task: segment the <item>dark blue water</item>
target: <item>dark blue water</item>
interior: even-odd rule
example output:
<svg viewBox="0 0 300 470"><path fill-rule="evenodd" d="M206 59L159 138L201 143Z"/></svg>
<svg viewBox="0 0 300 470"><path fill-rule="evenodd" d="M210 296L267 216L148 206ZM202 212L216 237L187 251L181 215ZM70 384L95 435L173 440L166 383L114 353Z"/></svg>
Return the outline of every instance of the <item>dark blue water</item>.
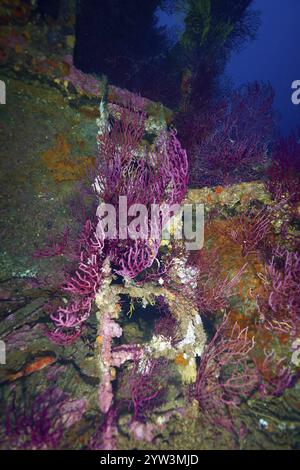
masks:
<svg viewBox="0 0 300 470"><path fill-rule="evenodd" d="M291 87L292 81L300 79L300 57L299 53L300 35L299 27L300 9L300 0L255 0L252 8L261 11L261 23L256 40L247 43L243 50L238 53L233 53L226 67L226 72L236 85L240 85L250 81L257 80L270 81L276 92L275 103L276 109L281 113L280 128L283 133L287 134L296 126L300 126L300 105L294 106L291 100L292 91Z"/></svg>

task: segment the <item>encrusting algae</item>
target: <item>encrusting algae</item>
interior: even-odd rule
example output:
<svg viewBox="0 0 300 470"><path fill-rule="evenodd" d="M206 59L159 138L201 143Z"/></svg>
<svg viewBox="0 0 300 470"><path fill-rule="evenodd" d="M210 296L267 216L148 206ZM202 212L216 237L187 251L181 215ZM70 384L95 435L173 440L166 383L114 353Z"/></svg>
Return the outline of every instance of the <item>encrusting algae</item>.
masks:
<svg viewBox="0 0 300 470"><path fill-rule="evenodd" d="M55 146L44 152L41 156L42 160L48 169L52 174L56 182L71 181L75 181L79 180L87 174L88 170L94 167L95 163L95 157L77 157L73 158L72 155L71 145L63 134L57 134L56 139Z"/></svg>

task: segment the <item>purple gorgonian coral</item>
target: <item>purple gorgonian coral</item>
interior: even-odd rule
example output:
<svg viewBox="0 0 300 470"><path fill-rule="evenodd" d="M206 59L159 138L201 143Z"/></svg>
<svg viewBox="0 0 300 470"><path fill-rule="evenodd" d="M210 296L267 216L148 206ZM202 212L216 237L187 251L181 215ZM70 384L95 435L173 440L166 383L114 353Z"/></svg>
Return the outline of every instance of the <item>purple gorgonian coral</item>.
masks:
<svg viewBox="0 0 300 470"><path fill-rule="evenodd" d="M266 267L266 275L265 279L268 296L267 302L260 301L259 305L261 318L268 329L281 333L285 333L294 336L299 332L300 322L300 257L298 252L291 252L284 248L277 248L274 252L271 260Z"/></svg>
<svg viewBox="0 0 300 470"><path fill-rule="evenodd" d="M51 312L51 318L54 323L54 329L48 335L59 344L69 343L79 337L84 323L89 317L96 294L103 282L103 264L105 259L109 260L112 266L112 272L126 278L134 278L152 265L158 254L166 207L172 205L175 212L186 194L188 178L188 166L186 152L182 148L176 136L175 130L162 129L157 136L147 134L145 127L146 113L143 109L137 110L131 101L126 107L116 107L112 115L100 129L97 137L98 145L97 167L93 185L99 205L93 220L87 220L81 233L76 240L70 242L69 231L62 235L62 240L37 253L40 257L61 255L66 251L69 257L70 248L66 249L67 244L75 247L71 260L77 263L73 273L69 274L61 287L62 293L66 295L65 304ZM147 215L139 217L137 231L139 238L130 237L130 227L133 217L129 212L126 227L126 236L120 236L121 224L119 217L119 205L121 197L126 197L127 208L137 204L145 206ZM116 236L111 239L99 227L101 219L98 212L101 203L113 205L116 215ZM152 204L156 204L158 208L155 225L155 237L152 233L153 224L148 215Z"/></svg>
<svg viewBox="0 0 300 470"><path fill-rule="evenodd" d="M146 212L140 215L137 230L140 236L137 240L127 236L117 237L113 240L107 240L108 254L113 264L116 273L128 278L133 278L145 269L150 267L157 256L160 243L164 211L163 207L181 204L187 190L188 172L187 157L178 140L175 131L162 130L150 145L145 138L145 122L146 116L144 112L124 108L119 111L120 115L113 125L98 135L99 162L95 185L101 201L114 207L117 215L116 230L120 236L121 224L119 216L120 197L126 197L126 206L131 209L134 205L144 206ZM148 214L153 204L158 205L159 209L156 215L155 234ZM127 222L130 226L135 216L129 215Z"/></svg>
<svg viewBox="0 0 300 470"><path fill-rule="evenodd" d="M13 391L11 399L4 418L5 423L0 434L1 447L18 450L36 450L57 449L61 447L66 431L75 423L81 419L86 410L86 399L72 399L68 394L57 388L49 388L38 394L30 406L17 407L15 392Z"/></svg>
<svg viewBox="0 0 300 470"><path fill-rule="evenodd" d="M229 316L223 318L222 322L211 341L205 348L198 367L197 376L195 384L192 388L192 395L197 401L202 412L207 419L215 424L230 423L231 419L228 413L228 407L236 407L251 394L258 384L258 377L256 369L250 365L248 356L254 345L254 339L249 337L247 328L241 329L236 323L230 332L226 333L229 327L228 322Z"/></svg>
<svg viewBox="0 0 300 470"><path fill-rule="evenodd" d="M297 134L293 133L288 138L282 138L275 144L271 164L267 170L267 178L266 186L275 200L279 201L284 198L293 203L299 202L300 198L300 143L299 139L300 135L300 129Z"/></svg>

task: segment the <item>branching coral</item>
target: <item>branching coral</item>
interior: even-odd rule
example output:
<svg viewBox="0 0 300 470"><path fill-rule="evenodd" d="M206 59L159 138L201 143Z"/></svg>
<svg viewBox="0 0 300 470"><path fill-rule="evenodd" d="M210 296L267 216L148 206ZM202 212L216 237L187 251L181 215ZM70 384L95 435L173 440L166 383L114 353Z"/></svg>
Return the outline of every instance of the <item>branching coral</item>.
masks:
<svg viewBox="0 0 300 470"><path fill-rule="evenodd" d="M272 162L270 166L267 170L267 175L268 179L266 183L266 187L271 193L275 200L279 201L283 198L287 198L290 202L295 203L299 202L300 198L300 143L299 141L300 129L297 136L295 133L286 138L282 138L275 144L272 156Z"/></svg>
<svg viewBox="0 0 300 470"><path fill-rule="evenodd" d="M240 404L242 400L248 397L258 384L258 378L256 370L248 364L248 355L254 346L254 340L249 338L247 328L241 330L236 323L227 339L224 333L226 328L228 328L228 317L224 317L222 322L211 341L205 348L201 360L197 373L197 377L195 385L193 388L193 395L198 402L201 410L210 421L222 423L228 419L227 412L227 406L236 407Z"/></svg>
<svg viewBox="0 0 300 470"><path fill-rule="evenodd" d="M46 389L46 390L38 395L30 408L25 408L20 412L19 407L17 410L15 394L13 396L10 405L7 410L5 426L2 431L1 436L2 445L8 442L10 449L55 449L59 448L61 444L66 430L76 422L80 420L86 410L86 399L72 400L66 393L56 388Z"/></svg>
<svg viewBox="0 0 300 470"><path fill-rule="evenodd" d="M202 250L199 254L197 251L197 257L190 255L190 262L198 266L196 297L199 310L202 314L210 314L227 308L229 304L229 300L234 294L234 289L238 283L246 267L246 264L231 278L227 275L225 279L220 275L220 261L216 250L209 252Z"/></svg>
<svg viewBox="0 0 300 470"><path fill-rule="evenodd" d="M286 360L283 358L278 360L275 355L274 351L268 352L265 351L264 356L262 362L255 358L254 360L260 379L259 392L263 397L272 396L280 396L286 388L288 388L292 383L294 378L290 368L286 364Z"/></svg>
<svg viewBox="0 0 300 470"><path fill-rule="evenodd" d="M126 240L126 242L117 244L111 247L110 256L113 263L116 267L115 272L125 278L135 278L140 273L151 266L158 253L160 242L151 242L151 239L147 242L141 240Z"/></svg>
<svg viewBox="0 0 300 470"><path fill-rule="evenodd" d="M74 275L70 276L62 286L62 291L72 295L71 299L65 307L59 307L56 311L52 312L51 317L54 323L55 329L49 333L50 338L59 343L65 342L68 343L80 335L82 324L86 321L90 314L93 301L102 281L102 269L101 271L104 244L94 232L93 226L91 222L87 221L79 238L79 244L78 248L79 254L79 265Z"/></svg>
<svg viewBox="0 0 300 470"><path fill-rule="evenodd" d="M119 215L119 196L126 196L128 208L135 204L143 204L149 211L152 203L160 205L167 204L171 205L182 203L187 187L187 159L185 151L182 149L174 131L170 132L163 130L155 139L154 143L150 146L143 140L145 131L145 113L135 111L131 109L120 109L113 125L105 128L98 136L99 155L98 159L99 163L95 186L100 197L104 202L112 204ZM143 216L139 228L140 236L138 240L128 239L109 242L107 248L116 272L124 277L133 278L145 269L151 266L158 253L162 228L163 210L159 210L156 233L152 239L151 234L150 218ZM120 223L118 219L117 223L118 227Z"/></svg>
<svg viewBox="0 0 300 470"><path fill-rule="evenodd" d="M99 151L97 173L93 187L102 201L113 205L117 212L119 208L119 196L126 196L129 208L132 204L143 204L149 209L152 204L177 204L181 202L185 194L187 186L187 156L176 137L175 131L161 131L151 146L144 141L146 113L142 110L138 111L128 102L128 107L114 109L113 122L109 123L104 108L102 114L103 119L98 136ZM49 336L60 343L65 339L67 343L78 337L82 326L90 314L92 302L102 283L102 268L104 259L109 259L116 273L126 278L133 278L152 265L158 254L164 209L160 209L157 234L157 238L142 237L142 228L140 227L141 238L137 239L130 238L113 240L106 239L102 229L87 220L76 247L78 267L62 286L62 291L72 296L66 306L60 308L51 315L56 329ZM67 240L65 235L59 243L53 243L51 247L39 253L40 256L55 255L64 251ZM147 218L142 224L150 231L151 220Z"/></svg>
<svg viewBox="0 0 300 470"><path fill-rule="evenodd" d="M268 293L268 303L260 302L260 309L261 317L266 327L272 330L289 334L296 335L299 330L300 312L300 258L298 253L289 251L285 249L279 248L274 253L270 262L266 267L266 286Z"/></svg>
<svg viewBox="0 0 300 470"><path fill-rule="evenodd" d="M166 381L167 359L155 359L147 357L144 357L142 362L138 361L135 362L129 374L128 381L129 393L131 398L130 400L129 407L133 407L133 414L132 421L143 421L148 415L153 408L161 403L162 397L166 389Z"/></svg>
<svg viewBox="0 0 300 470"><path fill-rule="evenodd" d="M271 224L274 214L274 210L265 207L256 213L243 214L240 218L238 226L235 230L231 230L228 234L232 240L241 246L243 256L246 256L258 249L271 231Z"/></svg>
<svg viewBox="0 0 300 470"><path fill-rule="evenodd" d="M190 154L191 162L191 181L194 186L214 186L234 183L255 178L259 169L266 161L267 149L270 142L273 129L273 116L272 105L274 93L270 87L255 83L235 92L227 99L220 102L212 109L202 115L198 124Z"/></svg>

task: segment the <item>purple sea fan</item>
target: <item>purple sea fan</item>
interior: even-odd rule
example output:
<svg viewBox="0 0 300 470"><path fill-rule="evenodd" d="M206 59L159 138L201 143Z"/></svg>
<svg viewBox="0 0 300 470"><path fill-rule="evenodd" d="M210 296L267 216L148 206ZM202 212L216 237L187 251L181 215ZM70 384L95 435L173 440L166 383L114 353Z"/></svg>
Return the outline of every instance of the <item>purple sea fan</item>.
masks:
<svg viewBox="0 0 300 470"><path fill-rule="evenodd" d="M226 336L226 331L229 317L224 317L222 322L211 341L205 348L197 373L196 383L192 391L194 397L198 402L201 410L208 419L214 422L226 422L227 407L236 407L240 404L242 400L248 397L258 384L258 378L256 370L248 365L248 355L254 346L254 339L249 339L247 328L242 330L235 324L230 334Z"/></svg>
<svg viewBox="0 0 300 470"><path fill-rule="evenodd" d="M158 253L162 229L163 213L161 206L165 204L181 204L187 190L188 168L186 152L182 149L175 132L163 130L155 139L151 145L145 140L145 131L144 127L146 116L143 111L137 112L131 109L125 109L119 108L117 117L112 125L107 127L105 131L98 135L99 156L98 173L95 180L95 188L103 202L112 204L116 210L117 216L117 225L120 229L119 210L119 196L126 196L128 209L135 204L143 204L146 210L139 219L139 223L133 236L129 233L125 242L121 239L113 240L106 240L108 255L114 264L115 272L125 277L134 278L142 271L151 266ZM159 208L156 224L157 230L152 235L152 223L149 212L152 204L157 204Z"/></svg>
<svg viewBox="0 0 300 470"><path fill-rule="evenodd" d="M93 254L87 258L84 253L81 253L79 266L75 273L66 283L63 287L64 292L69 292L76 295L80 295L87 296L92 295L96 293L101 281L101 273L99 270L99 260L97 255Z"/></svg>
<svg viewBox="0 0 300 470"><path fill-rule="evenodd" d="M158 255L155 259L150 268L143 272L141 276L136 280L137 284L142 285L149 282L156 283L160 285L168 285L172 282L171 279L171 272L174 262L174 257L176 257L175 248L174 249L162 254L158 253Z"/></svg>
<svg viewBox="0 0 300 470"><path fill-rule="evenodd" d="M167 338L171 343L173 347L178 339L177 334L179 329L178 322L175 317L171 313L168 305L162 295L157 300L156 306L160 314L160 318L155 322L154 329L154 336L162 336Z"/></svg>
<svg viewBox="0 0 300 470"><path fill-rule="evenodd" d="M257 82L240 89L231 94L227 99L219 100L216 105L200 118L194 133L194 143L189 153L192 159L191 180L193 186L213 186L237 183L241 181L256 179L258 172L258 168L265 163L268 146L271 140L274 126L274 114L272 108L274 96L274 90L268 85L264 85ZM189 134L194 132L191 128Z"/></svg>
<svg viewBox="0 0 300 470"><path fill-rule="evenodd" d="M161 173L161 178L165 186L166 200L160 202L165 202L171 205L174 204L180 204L184 198L186 193L188 182L188 164L186 152L182 147L176 136L176 131L172 130L169 134L162 134L162 139L166 141L166 146L165 155L163 161L157 163L162 165L166 164L166 167L160 169ZM158 139L158 145L160 145L160 141Z"/></svg>
<svg viewBox="0 0 300 470"><path fill-rule="evenodd" d="M145 140L145 123L146 115L144 111L138 112L120 107L118 111L119 117L115 119L114 123L98 136L98 145L99 149L98 160L98 172L95 185L102 200L107 203L114 203L116 208L119 196L127 196L129 206L135 203L144 204L148 207L152 203L162 204L163 202L171 204L181 202L187 190L188 166L186 152L182 148L176 136L176 132L163 130L151 145Z"/></svg>
<svg viewBox="0 0 300 470"><path fill-rule="evenodd" d="M280 396L284 391L284 390L292 385L294 377L289 366L286 365L286 359L284 358L278 360L274 352L275 351L267 352L265 350L263 362L260 362L256 359L254 359L260 379L259 391L262 397L273 396Z"/></svg>
<svg viewBox="0 0 300 470"><path fill-rule="evenodd" d="M246 256L256 251L264 241L271 230L271 222L274 214L274 210L265 207L255 214L248 213L240 216L238 226L235 230L231 230L228 234L232 240L241 246L242 250L242 255Z"/></svg>
<svg viewBox="0 0 300 470"><path fill-rule="evenodd" d="M299 329L300 315L300 257L298 253L289 251L285 249L277 249L274 254L270 263L266 268L267 280L269 283L269 287L268 307L261 307L261 314L268 328L295 335Z"/></svg>
<svg viewBox="0 0 300 470"><path fill-rule="evenodd" d="M84 299L74 300L68 304L66 308L62 307L59 307L56 312L51 315L51 319L55 322L56 327L61 328L74 328L80 326L89 317L91 310L91 299L89 298Z"/></svg>
<svg viewBox="0 0 300 470"><path fill-rule="evenodd" d="M158 359L150 358L145 356L142 360L135 361L128 377L128 391L131 398L130 400L129 407L133 409L133 414L132 421L143 421L155 407L160 405L163 401L163 397L165 392L166 376L167 365L168 361L162 358Z"/></svg>
<svg viewBox="0 0 300 470"><path fill-rule="evenodd" d="M294 133L286 138L282 138L276 143L272 158L272 163L267 170L267 179L266 186L274 199L279 201L283 198L287 198L290 202L295 203L300 202L300 128L297 135Z"/></svg>
<svg viewBox="0 0 300 470"><path fill-rule="evenodd" d="M141 187L133 187L139 175L141 167L136 165L138 152L144 133L144 125L146 117L145 112L135 112L129 109L124 108L120 108L119 112L120 114L119 119L115 119L112 126L107 126L106 129L97 136L98 148L97 171L95 184L95 188L102 200L106 203L117 204L119 195L126 195L130 198L141 193ZM128 193L128 181L132 180L131 194Z"/></svg>
<svg viewBox="0 0 300 470"><path fill-rule="evenodd" d="M95 215L98 219L97 227L91 220L87 220L83 230L76 243L77 269L66 280L60 289L70 297L65 305L58 308L55 312L51 312L51 318L54 323L54 331L49 332L48 336L60 344L68 344L79 337L84 322L89 317L94 299L102 284L104 274L102 269L105 258L110 261L114 272L126 278L136 278L139 274L152 265L158 254L162 229L163 209L159 209L158 219L154 225L157 229L155 236L151 235L152 221L147 212L154 203L160 207L164 204L181 204L187 189L188 168L186 152L182 148L176 136L176 132L164 130L155 138L153 143L147 141L145 130L146 113L141 109L137 110L131 102L127 107L116 106L108 122L100 130L98 136L98 163L93 187L100 198L100 204ZM117 215L116 224L120 232L119 208L121 196L126 196L129 209L134 204L142 204L146 207L147 219L144 214L137 228L138 237L127 236L112 240L105 236L105 231L101 224L102 219L98 212L102 202L113 206ZM54 252L60 251L60 246L54 246ZM131 221L127 220L126 226L132 227ZM144 228L148 232L144 237Z"/></svg>
<svg viewBox="0 0 300 470"><path fill-rule="evenodd" d="M269 304L273 311L276 312L285 304L289 311L296 316L300 314L300 254L287 251L286 250L283 256L284 264L282 272L276 266L275 260L274 256L271 263L268 267L268 271L272 281L272 291L269 297Z"/></svg>
<svg viewBox="0 0 300 470"><path fill-rule="evenodd" d="M55 343L59 345L65 346L73 343L78 339L80 338L82 331L82 326L80 327L76 327L71 329L65 328L57 327L51 330L46 331L45 333L48 338Z"/></svg>
<svg viewBox="0 0 300 470"><path fill-rule="evenodd" d="M198 268L196 300L199 309L203 314L207 314L222 310L228 307L230 297L234 296L234 289L239 282L244 271L247 265L246 264L231 278L227 275L225 279L220 273L220 261L217 250L213 250L210 252L206 252L203 250L190 258L191 264L195 264Z"/></svg>
<svg viewBox="0 0 300 470"><path fill-rule="evenodd" d="M11 449L24 449L28 450L45 449L58 449L62 443L66 428L68 428L80 419L84 413L86 408L86 400L71 400L69 396L61 390L56 388L52 388L44 391L37 396L31 406L18 409L14 393L6 415L5 426L1 434L2 446Z"/></svg>
<svg viewBox="0 0 300 470"><path fill-rule="evenodd" d="M151 240L146 241L144 240L126 240L120 247L120 243L110 251L110 257L112 261L117 267L115 270L116 273L126 278L134 278L144 270L151 266L158 253L159 243Z"/></svg>
<svg viewBox="0 0 300 470"><path fill-rule="evenodd" d="M78 241L80 262L75 274L69 277L63 285L61 290L71 295L71 298L65 306L61 306L51 314L51 318L54 322L55 330L49 332L48 336L54 341L60 344L69 344L80 335L82 324L86 321L90 314L93 300L102 282L102 268L103 260L104 240L102 240L95 234L93 224L89 221L87 221L81 234Z"/></svg>

